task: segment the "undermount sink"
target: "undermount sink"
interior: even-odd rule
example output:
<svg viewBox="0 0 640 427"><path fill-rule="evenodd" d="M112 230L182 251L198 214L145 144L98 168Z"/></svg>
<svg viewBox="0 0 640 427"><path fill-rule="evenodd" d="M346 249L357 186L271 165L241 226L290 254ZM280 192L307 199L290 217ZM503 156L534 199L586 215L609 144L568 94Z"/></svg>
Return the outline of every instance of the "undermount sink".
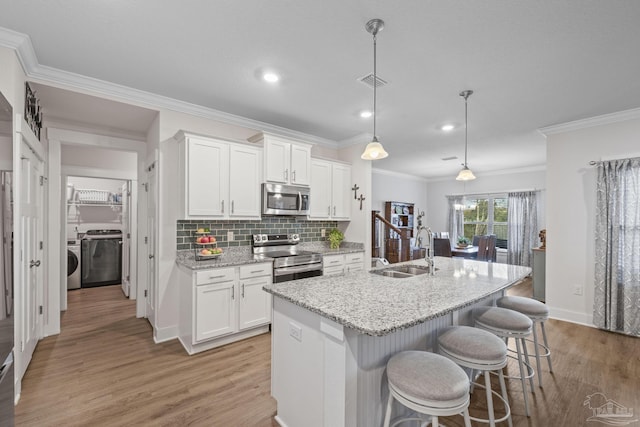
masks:
<svg viewBox="0 0 640 427"><path fill-rule="evenodd" d="M401 278L407 278L416 276L418 275L427 274L431 271L428 266L414 265L402 265L400 266L396 266L388 267L383 269L375 270L371 270L370 273L381 275L386 277ZM436 267L436 271L438 270Z"/></svg>

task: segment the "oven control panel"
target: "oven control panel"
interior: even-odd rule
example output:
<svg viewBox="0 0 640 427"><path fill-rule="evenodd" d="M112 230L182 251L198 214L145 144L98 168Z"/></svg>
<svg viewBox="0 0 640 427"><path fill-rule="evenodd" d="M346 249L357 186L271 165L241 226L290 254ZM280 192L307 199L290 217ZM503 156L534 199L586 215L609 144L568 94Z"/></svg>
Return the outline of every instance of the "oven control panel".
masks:
<svg viewBox="0 0 640 427"><path fill-rule="evenodd" d="M300 242L299 234L254 234L252 242L254 246L269 246L287 244L296 244Z"/></svg>

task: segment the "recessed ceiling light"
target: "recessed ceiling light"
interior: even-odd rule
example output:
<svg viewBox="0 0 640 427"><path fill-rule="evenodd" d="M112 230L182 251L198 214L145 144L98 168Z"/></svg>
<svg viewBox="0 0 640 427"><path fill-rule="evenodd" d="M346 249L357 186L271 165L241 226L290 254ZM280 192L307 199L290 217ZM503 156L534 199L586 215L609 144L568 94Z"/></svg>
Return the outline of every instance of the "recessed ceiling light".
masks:
<svg viewBox="0 0 640 427"><path fill-rule="evenodd" d="M441 129L442 131L447 132L451 131L456 127L452 124L446 124L441 127Z"/></svg>
<svg viewBox="0 0 640 427"><path fill-rule="evenodd" d="M370 111L363 111L360 113L360 117L363 118L369 118L374 114Z"/></svg>
<svg viewBox="0 0 640 427"><path fill-rule="evenodd" d="M276 74L272 72L267 72L263 74L263 79L268 82L273 83L277 82L279 80L279 76Z"/></svg>

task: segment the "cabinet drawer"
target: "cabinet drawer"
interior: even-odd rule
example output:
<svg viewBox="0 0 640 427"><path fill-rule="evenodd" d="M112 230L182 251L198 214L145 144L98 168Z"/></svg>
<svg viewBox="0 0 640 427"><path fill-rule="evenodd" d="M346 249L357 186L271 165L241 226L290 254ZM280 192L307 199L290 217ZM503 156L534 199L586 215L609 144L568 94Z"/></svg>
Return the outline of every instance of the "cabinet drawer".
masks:
<svg viewBox="0 0 640 427"><path fill-rule="evenodd" d="M327 267L326 265L323 269L323 276L328 276L341 275L344 273L344 269L342 265L338 266L333 266Z"/></svg>
<svg viewBox="0 0 640 427"><path fill-rule="evenodd" d="M196 271L196 285L201 285L205 284L218 283L235 280L235 268L219 268L221 269L216 269L200 271Z"/></svg>
<svg viewBox="0 0 640 427"><path fill-rule="evenodd" d="M272 274L273 267L272 263L261 263L257 264L252 264L240 266L239 271L240 279L244 279L254 277L267 276L271 276Z"/></svg>
<svg viewBox="0 0 640 427"><path fill-rule="evenodd" d="M363 263L364 258L364 254L365 253L361 252L359 253L355 253L345 254L345 263L349 264L350 263Z"/></svg>
<svg viewBox="0 0 640 427"><path fill-rule="evenodd" d="M328 256L323 256L323 265L325 268L330 267L340 266L341 268L344 264L344 255L330 255Z"/></svg>

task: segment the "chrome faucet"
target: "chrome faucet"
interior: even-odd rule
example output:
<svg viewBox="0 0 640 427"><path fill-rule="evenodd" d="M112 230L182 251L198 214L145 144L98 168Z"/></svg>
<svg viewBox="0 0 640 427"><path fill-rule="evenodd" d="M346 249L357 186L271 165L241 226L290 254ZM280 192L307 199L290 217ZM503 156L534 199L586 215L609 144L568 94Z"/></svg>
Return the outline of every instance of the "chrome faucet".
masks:
<svg viewBox="0 0 640 427"><path fill-rule="evenodd" d="M433 234L430 227L426 227L422 225L422 219L424 215L424 210L418 214L417 219L417 232L416 236L417 246L421 248L423 247L422 242L422 236L420 235L423 230L426 231L428 240L428 247L425 254L425 261L429 267L429 275L435 275L434 254L434 245Z"/></svg>

